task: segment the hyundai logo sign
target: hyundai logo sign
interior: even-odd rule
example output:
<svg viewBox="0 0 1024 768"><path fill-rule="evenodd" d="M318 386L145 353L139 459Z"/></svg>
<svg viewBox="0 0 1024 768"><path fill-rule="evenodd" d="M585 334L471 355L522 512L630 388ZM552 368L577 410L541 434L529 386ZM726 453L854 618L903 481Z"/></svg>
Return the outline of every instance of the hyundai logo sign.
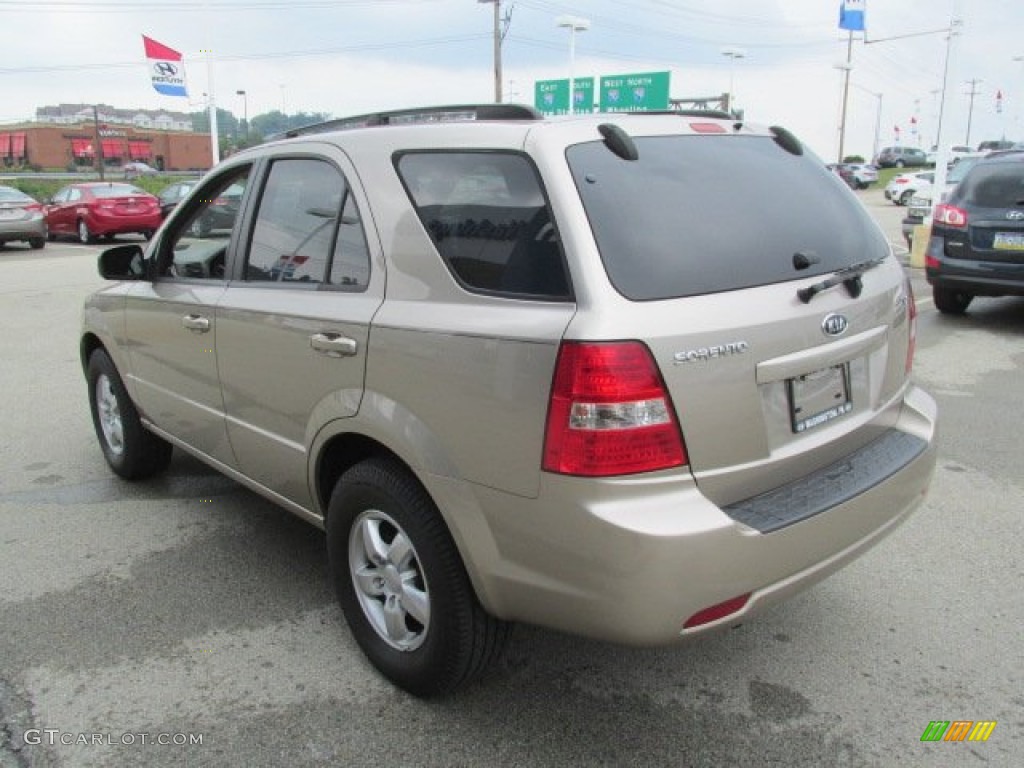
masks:
<svg viewBox="0 0 1024 768"><path fill-rule="evenodd" d="M1010 220L1024 220L1024 211L1012 210L1014 211L1010 211L1006 214L1006 218Z"/></svg>
<svg viewBox="0 0 1024 768"><path fill-rule="evenodd" d="M841 336L848 328L849 323L846 317L840 314L834 313L829 313L823 320L821 326L823 332L829 336Z"/></svg>
<svg viewBox="0 0 1024 768"><path fill-rule="evenodd" d="M178 68L169 62L159 62L154 65L156 72L165 77L172 77L178 74Z"/></svg>

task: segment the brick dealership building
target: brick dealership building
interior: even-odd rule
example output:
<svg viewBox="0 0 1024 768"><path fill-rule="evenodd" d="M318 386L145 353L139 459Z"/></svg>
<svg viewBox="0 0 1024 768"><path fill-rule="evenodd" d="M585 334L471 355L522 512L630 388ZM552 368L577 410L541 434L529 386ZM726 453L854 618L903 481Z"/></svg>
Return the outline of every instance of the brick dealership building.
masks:
<svg viewBox="0 0 1024 768"><path fill-rule="evenodd" d="M141 161L162 170L175 171L206 170L213 164L209 134L193 132L189 115L141 110L119 110L103 105L70 105L38 108L36 122L0 126L0 167L32 165L48 169L64 169L94 165L98 151L107 167L118 167L130 161Z"/></svg>

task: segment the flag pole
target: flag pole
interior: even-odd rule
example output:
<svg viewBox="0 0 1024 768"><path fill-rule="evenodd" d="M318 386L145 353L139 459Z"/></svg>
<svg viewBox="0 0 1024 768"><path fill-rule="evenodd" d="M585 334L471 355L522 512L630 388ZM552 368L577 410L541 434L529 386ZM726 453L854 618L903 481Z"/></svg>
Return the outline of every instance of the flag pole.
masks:
<svg viewBox="0 0 1024 768"><path fill-rule="evenodd" d="M207 49L206 54L207 60L208 82L208 103L210 130L212 163L213 166L217 165L220 160L216 103L214 91L213 60L213 55L212 50Z"/></svg>

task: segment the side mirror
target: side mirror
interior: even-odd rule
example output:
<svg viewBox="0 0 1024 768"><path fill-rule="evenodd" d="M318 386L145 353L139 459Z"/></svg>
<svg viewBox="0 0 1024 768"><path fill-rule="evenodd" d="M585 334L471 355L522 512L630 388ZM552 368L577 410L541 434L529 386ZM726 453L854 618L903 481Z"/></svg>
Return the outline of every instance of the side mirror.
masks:
<svg viewBox="0 0 1024 768"><path fill-rule="evenodd" d="M129 244L114 247L104 250L100 255L98 261L98 272L104 278L110 280L143 280L148 278L147 266L141 245Z"/></svg>

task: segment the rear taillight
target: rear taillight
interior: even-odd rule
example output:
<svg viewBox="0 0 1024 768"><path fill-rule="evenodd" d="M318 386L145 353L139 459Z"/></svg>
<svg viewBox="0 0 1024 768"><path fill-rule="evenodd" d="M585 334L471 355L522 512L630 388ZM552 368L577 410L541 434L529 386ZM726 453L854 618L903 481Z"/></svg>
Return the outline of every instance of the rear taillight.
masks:
<svg viewBox="0 0 1024 768"><path fill-rule="evenodd" d="M934 222L953 228L962 229L966 229L968 222L968 216L966 211L955 206L943 203L936 206L934 217Z"/></svg>
<svg viewBox="0 0 1024 768"><path fill-rule="evenodd" d="M543 469L553 473L589 476L609 476L646 472L684 465L688 459L671 400L651 353L640 341L601 343L563 342L559 351L552 388L544 446Z"/></svg>
<svg viewBox="0 0 1024 768"><path fill-rule="evenodd" d="M918 315L914 293L909 277L906 281L906 288L908 304L907 307L908 331L908 343L905 367L906 374L910 375L913 365L913 360L916 350L917 316Z"/></svg>
<svg viewBox="0 0 1024 768"><path fill-rule="evenodd" d="M43 211L43 206L38 203L30 203L23 206L24 210L31 212L39 212Z"/></svg>
<svg viewBox="0 0 1024 768"><path fill-rule="evenodd" d="M903 178L899 178L899 177L893 180L893 184L900 185L909 183L909 179Z"/></svg>

